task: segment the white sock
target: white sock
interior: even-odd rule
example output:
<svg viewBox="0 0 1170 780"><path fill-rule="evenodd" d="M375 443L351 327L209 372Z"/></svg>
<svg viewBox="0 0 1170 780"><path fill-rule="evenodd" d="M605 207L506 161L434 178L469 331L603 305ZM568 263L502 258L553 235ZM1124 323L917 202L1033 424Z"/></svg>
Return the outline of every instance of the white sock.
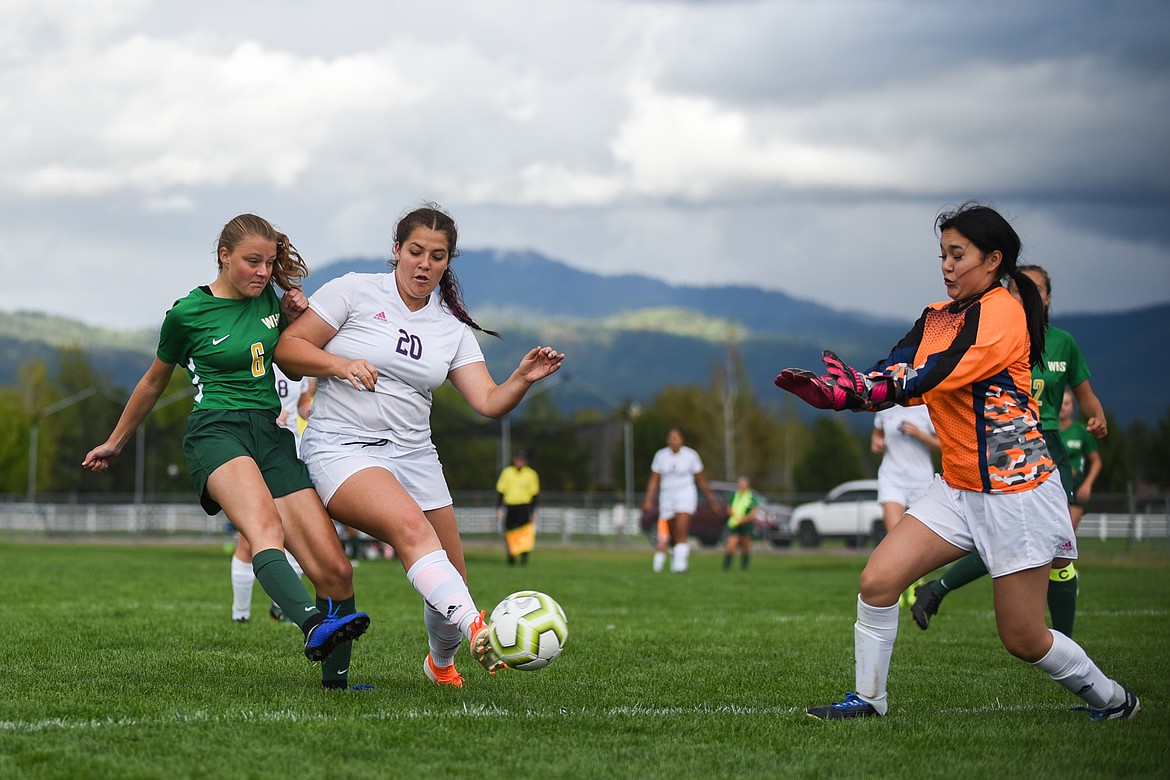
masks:
<svg viewBox="0 0 1170 780"><path fill-rule="evenodd" d="M899 608L897 603L888 607L874 607L863 602L859 594L857 605L857 621L855 625L855 690L858 696L872 705L879 714L885 715L888 710L887 692L886 687L892 652L898 629Z"/></svg>
<svg viewBox="0 0 1170 780"><path fill-rule="evenodd" d="M463 636L459 627L446 620L444 616L424 601L424 622L428 635L428 643L430 654L435 666L440 667L445 667L453 664Z"/></svg>
<svg viewBox="0 0 1170 780"><path fill-rule="evenodd" d="M444 550L440 549L421 557L407 572L408 581L437 612L451 623L458 626L461 633L470 640L469 626L478 615L478 611L463 579L450 562Z"/></svg>
<svg viewBox="0 0 1170 780"><path fill-rule="evenodd" d="M656 551L653 560L653 572L661 572L665 566L666 554L664 551Z"/></svg>
<svg viewBox="0 0 1170 780"><path fill-rule="evenodd" d="M245 563L234 555L231 559L231 579L233 596L232 607L232 619L250 618L250 611L254 579L254 573L251 563Z"/></svg>
<svg viewBox="0 0 1170 780"><path fill-rule="evenodd" d="M298 578L303 577L304 573L302 567L292 554L286 550L285 553L287 561L297 576Z"/></svg>
<svg viewBox="0 0 1170 780"><path fill-rule="evenodd" d="M1061 633L1050 629L1054 642L1048 653L1033 665L1045 672L1054 680L1083 700L1093 709L1106 709L1118 706L1125 700L1125 692L1122 686L1106 676L1075 641Z"/></svg>
<svg viewBox="0 0 1170 780"><path fill-rule="evenodd" d="M672 551L672 561L671 570L674 572L684 572L688 570L689 545L685 543L674 544Z"/></svg>

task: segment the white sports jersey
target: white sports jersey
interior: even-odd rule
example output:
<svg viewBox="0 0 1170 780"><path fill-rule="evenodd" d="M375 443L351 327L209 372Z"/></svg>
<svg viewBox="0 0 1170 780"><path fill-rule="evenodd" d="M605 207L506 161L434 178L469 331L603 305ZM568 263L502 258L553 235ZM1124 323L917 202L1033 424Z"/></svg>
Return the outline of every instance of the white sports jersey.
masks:
<svg viewBox="0 0 1170 780"><path fill-rule="evenodd" d="M274 362L272 366L277 394L280 400L282 409L285 415L283 426L298 434L298 408L301 397L308 389L308 379L295 381L288 378Z"/></svg>
<svg viewBox="0 0 1170 780"><path fill-rule="evenodd" d="M908 422L927 433L934 434L935 430L925 404L906 407L896 406L877 412L874 422L875 427L884 431L885 441L885 450L878 474L879 481L888 479L900 483L920 484L924 492L933 479L934 471L930 446L901 431L901 424Z"/></svg>
<svg viewBox="0 0 1170 780"><path fill-rule="evenodd" d="M349 359L365 359L377 367L378 377L374 391L357 390L349 382L332 377L321 377L309 426L324 431L387 439L407 450L430 446L430 419L433 391L444 382L452 369L485 360L471 329L446 309L437 289L423 309L412 313L402 301L392 274L349 274L326 283L310 298L310 308L338 331L324 348L327 352Z"/></svg>
<svg viewBox="0 0 1170 780"><path fill-rule="evenodd" d="M660 475L660 503L664 502L666 497L683 499L698 495L694 479L695 474L703 472L704 467L700 457L696 451L684 445L675 453L668 446L656 452L651 465L651 470Z"/></svg>

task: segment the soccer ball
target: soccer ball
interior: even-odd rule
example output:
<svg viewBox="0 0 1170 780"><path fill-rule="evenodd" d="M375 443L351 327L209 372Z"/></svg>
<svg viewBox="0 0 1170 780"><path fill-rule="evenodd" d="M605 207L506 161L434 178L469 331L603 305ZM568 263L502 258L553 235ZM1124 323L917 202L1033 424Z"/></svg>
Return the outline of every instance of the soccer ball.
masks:
<svg viewBox="0 0 1170 780"><path fill-rule="evenodd" d="M512 593L497 605L490 616L490 642L492 647L509 668L526 671L541 669L551 663L560 655L568 636L568 629L564 611L556 601L546 594L530 590Z"/></svg>

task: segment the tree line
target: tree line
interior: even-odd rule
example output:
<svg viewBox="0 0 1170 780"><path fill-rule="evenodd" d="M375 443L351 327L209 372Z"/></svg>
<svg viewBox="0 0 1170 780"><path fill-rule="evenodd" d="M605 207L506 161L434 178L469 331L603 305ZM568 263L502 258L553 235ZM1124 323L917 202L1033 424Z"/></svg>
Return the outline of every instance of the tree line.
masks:
<svg viewBox="0 0 1170 780"><path fill-rule="evenodd" d="M820 493L846 480L875 476L879 461L868 448L870 416L809 412L786 395L757 400L733 348L726 365L713 365L709 386L665 386L645 405L628 400L565 411L556 401L557 389L529 397L509 418L511 451L526 449L546 491L620 496L624 487L624 430L632 431L632 472L639 500L644 490L654 452L663 446L670 427L680 427L704 461L708 479L729 481L746 474L757 488L769 494ZM131 388L115 386L109 376L97 371L80 347L59 348L53 368L35 358L20 367L17 384L0 388L0 493L10 499L24 496L121 500L131 495L148 499L194 497L182 454L182 437L193 394L185 372L176 371L167 391L138 434L104 474L90 474L79 467L87 451L105 440L116 423ZM492 491L503 458L501 422L477 416L449 384L436 391L432 415L433 434L451 490ZM1170 491L1170 408L1153 426L1139 420L1122 429L1107 411L1111 434L1099 443L1103 466L1096 493L1123 493L1132 485L1154 491Z"/></svg>

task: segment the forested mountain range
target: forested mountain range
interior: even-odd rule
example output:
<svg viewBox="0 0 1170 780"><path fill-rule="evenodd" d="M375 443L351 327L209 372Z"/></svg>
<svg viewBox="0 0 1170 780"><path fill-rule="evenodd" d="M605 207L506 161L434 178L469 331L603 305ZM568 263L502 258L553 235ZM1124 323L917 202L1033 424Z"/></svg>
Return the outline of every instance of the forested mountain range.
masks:
<svg viewBox="0 0 1170 780"><path fill-rule="evenodd" d="M502 332L504 339L481 338L490 369L501 381L523 353L536 344L552 344L568 354L564 371L619 401L647 401L667 385L711 385L713 373L727 366L729 345L737 352L752 390L763 404L780 403L780 393L771 384L776 373L786 366L818 367L821 348L830 348L862 367L884 355L913 322L840 311L782 293L747 287L682 287L639 276L604 276L576 270L535 253L465 250L455 266L471 313L482 326ZM1170 332L1169 304L1120 313L1057 315L1053 322L1075 335L1093 371L1092 386L1116 420L1124 425L1138 418L1152 425L1168 411L1170 398L1157 390L1170 384L1165 338ZM0 312L0 385L16 384L19 367L32 356L52 363L57 345L81 346L98 369L129 391L148 365L158 335L153 331L114 331L44 314ZM376 272L387 270L384 259L352 258L315 268L305 285L310 294L327 280L351 271ZM595 401L567 383L551 395L556 404L566 406L595 405Z"/></svg>

